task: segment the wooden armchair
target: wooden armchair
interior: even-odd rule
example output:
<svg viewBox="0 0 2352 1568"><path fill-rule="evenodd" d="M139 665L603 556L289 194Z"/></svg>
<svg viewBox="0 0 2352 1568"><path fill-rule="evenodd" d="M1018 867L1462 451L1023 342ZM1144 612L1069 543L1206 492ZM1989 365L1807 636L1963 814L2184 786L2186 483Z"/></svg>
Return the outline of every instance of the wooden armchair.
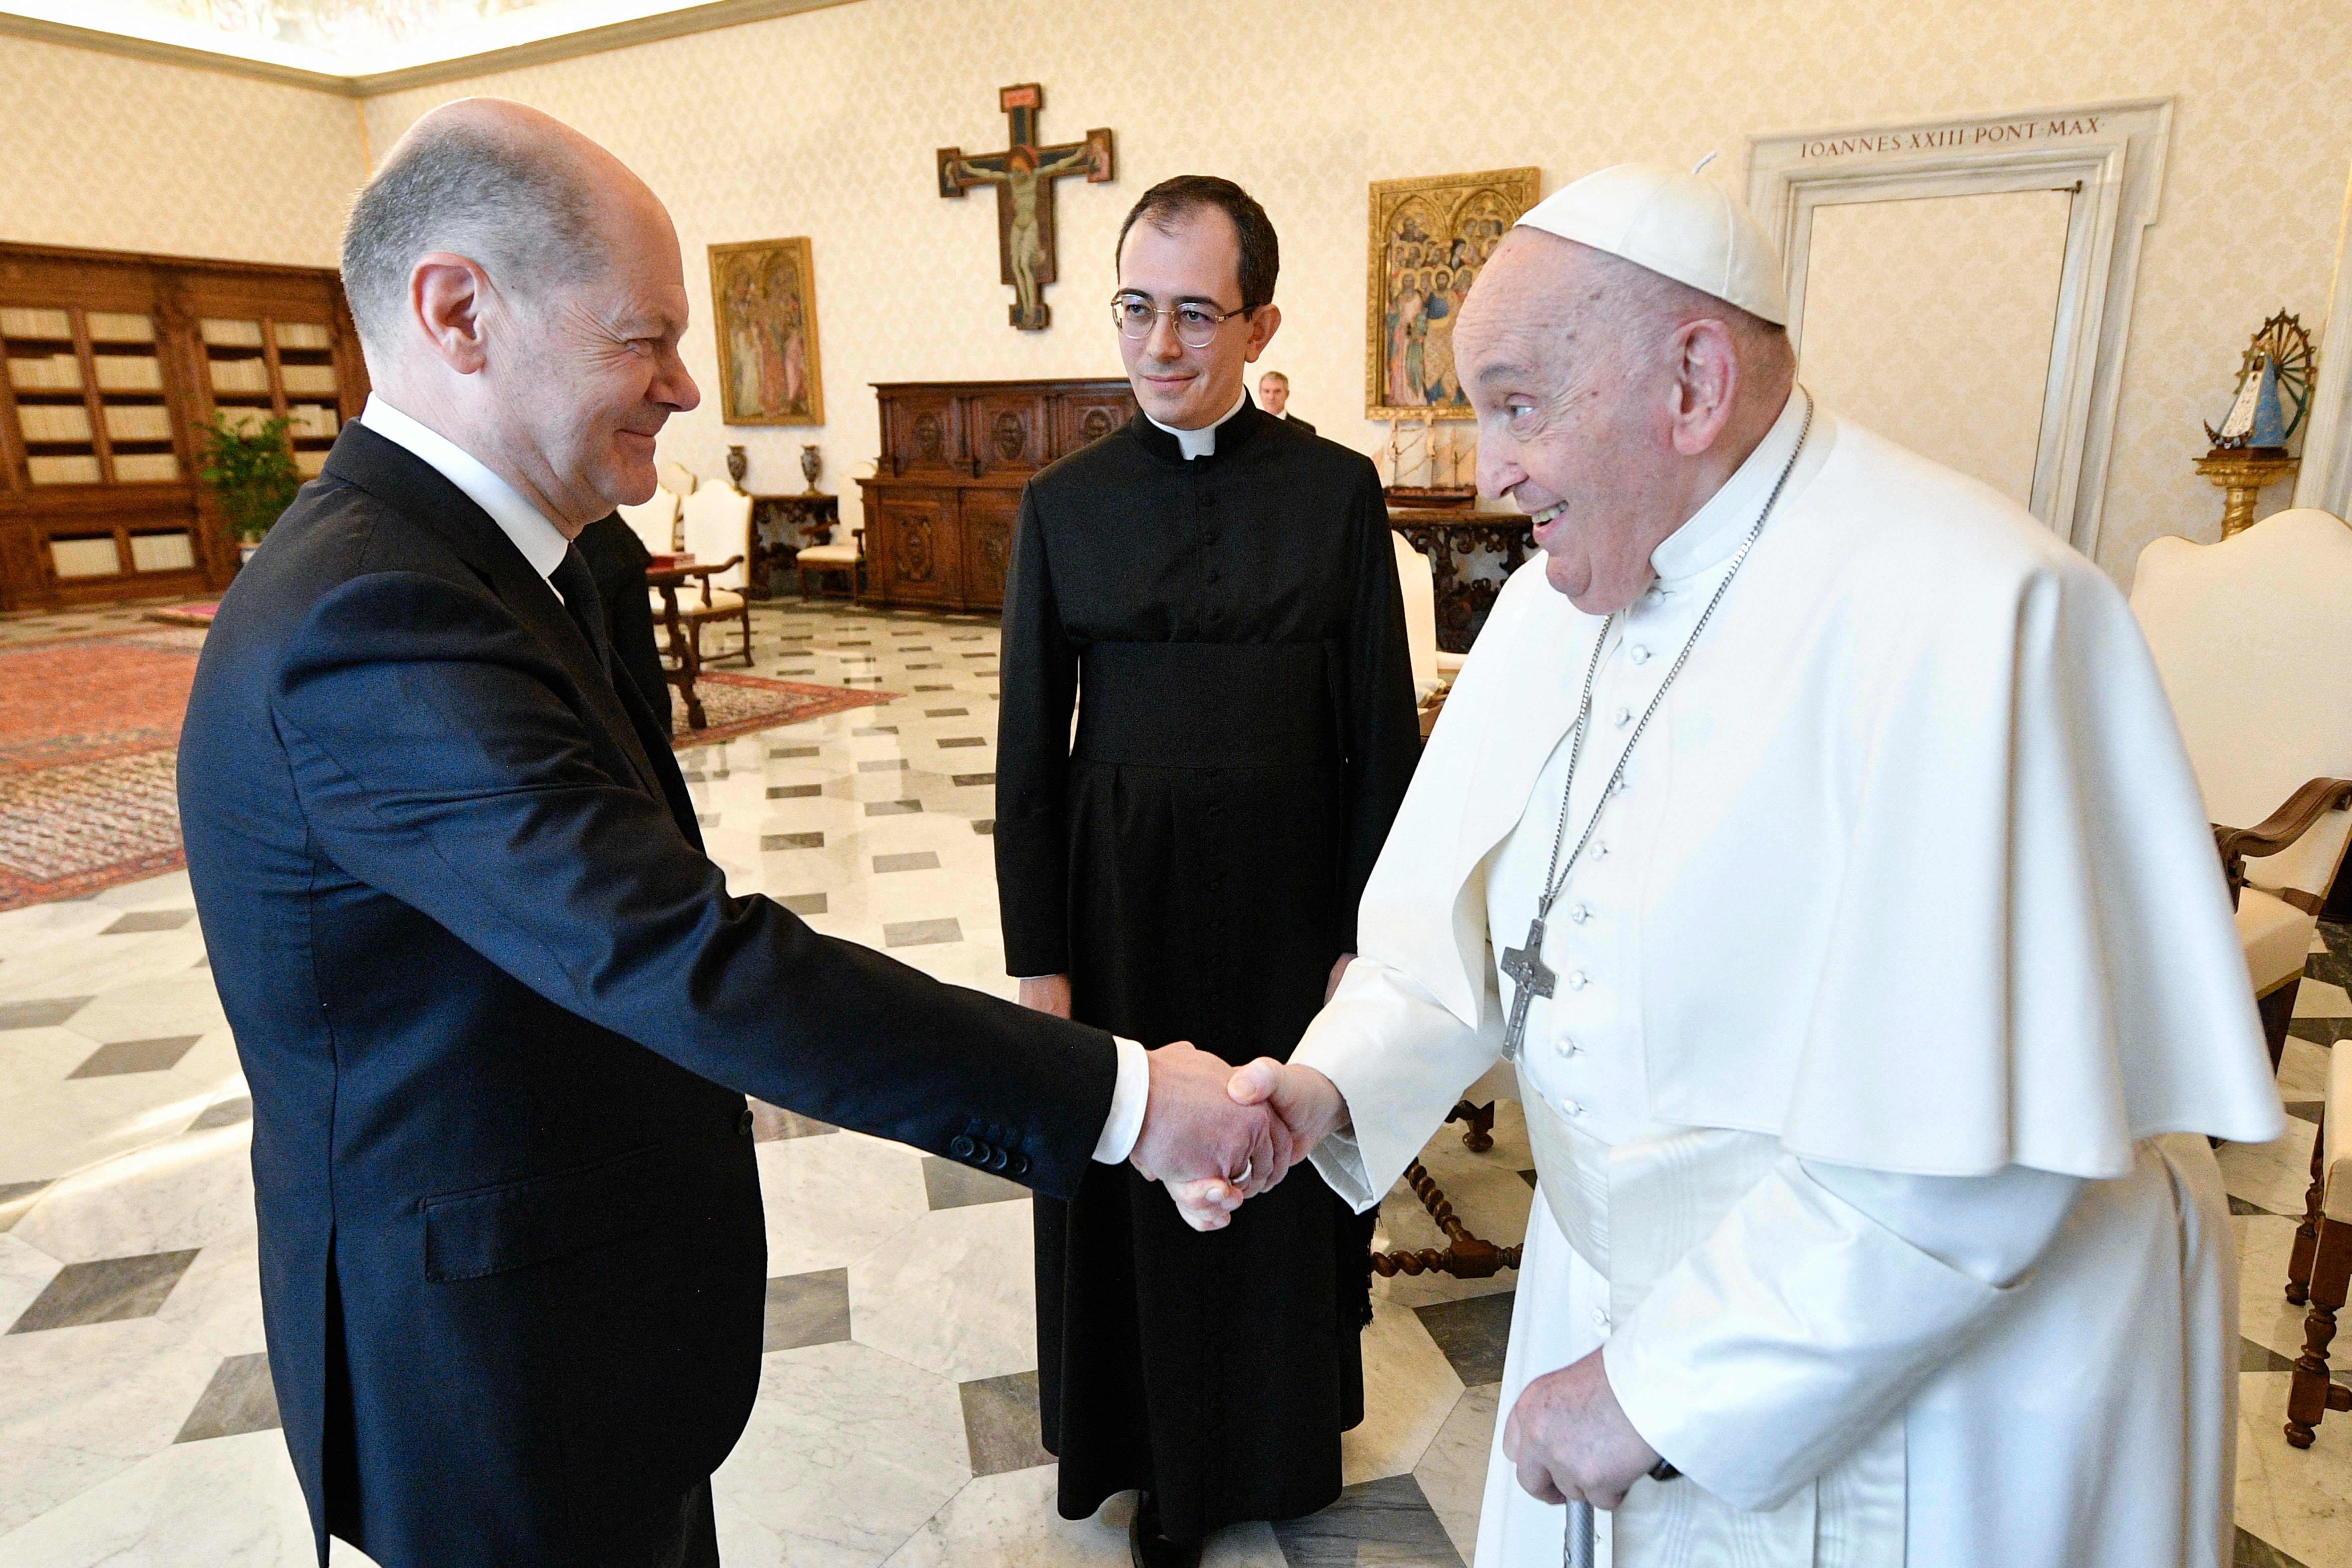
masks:
<svg viewBox="0 0 2352 1568"><path fill-rule="evenodd" d="M2325 510L2303 509L2281 512L2215 546L2160 538L2142 552L2132 596L2202 789L2274 1068L2278 1067L2319 912L2352 839L2352 529ZM2326 1410L2352 1409L2352 1392L2329 1382L2326 1354L2352 1272L2352 1040L2334 1044L2305 1213L2290 1260L2287 1299L2310 1307L2305 1351L2295 1364L2284 1431L2291 1445L2307 1447Z"/></svg>
<svg viewBox="0 0 2352 1568"><path fill-rule="evenodd" d="M677 689L691 731L707 728L707 716L695 688L704 665L697 635L700 617L731 615L711 585L712 580L740 563L740 556L724 563L686 564L650 568L646 575L655 615L664 632L664 678Z"/></svg>
<svg viewBox="0 0 2352 1568"><path fill-rule="evenodd" d="M698 584L698 592L678 593L684 583L672 584L667 599L656 590L656 616L665 617L675 615L689 637L698 666L739 658L748 668L753 662L745 564L749 558L752 499L722 479L703 481L681 504L684 547L696 562L688 574ZM701 637L704 626L733 623L740 636L740 646L717 654L705 653Z"/></svg>

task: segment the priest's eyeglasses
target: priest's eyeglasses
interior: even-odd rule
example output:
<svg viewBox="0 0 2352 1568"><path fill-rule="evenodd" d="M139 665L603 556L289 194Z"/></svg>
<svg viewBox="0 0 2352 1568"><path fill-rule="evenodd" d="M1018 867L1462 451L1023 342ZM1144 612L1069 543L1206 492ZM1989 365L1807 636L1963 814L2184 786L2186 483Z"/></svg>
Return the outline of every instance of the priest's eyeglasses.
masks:
<svg viewBox="0 0 2352 1568"><path fill-rule="evenodd" d="M1150 338L1160 315L1171 316L1178 341L1189 348L1204 348L1213 342L1219 328L1228 320L1248 316L1257 306L1245 306L1236 310L1221 312L1213 306L1198 301L1183 301L1167 308L1154 307L1145 296L1122 293L1110 301L1114 318L1125 338L1139 341Z"/></svg>

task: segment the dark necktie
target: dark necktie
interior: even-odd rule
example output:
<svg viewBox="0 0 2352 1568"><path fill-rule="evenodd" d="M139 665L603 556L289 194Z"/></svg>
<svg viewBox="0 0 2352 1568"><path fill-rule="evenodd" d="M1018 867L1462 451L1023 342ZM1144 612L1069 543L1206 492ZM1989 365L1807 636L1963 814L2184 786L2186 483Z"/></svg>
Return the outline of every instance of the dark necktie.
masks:
<svg viewBox="0 0 2352 1568"><path fill-rule="evenodd" d="M575 544L568 546L564 556L548 580L561 596L566 608L582 631L609 680L614 675L611 649L602 599L584 559Z"/></svg>

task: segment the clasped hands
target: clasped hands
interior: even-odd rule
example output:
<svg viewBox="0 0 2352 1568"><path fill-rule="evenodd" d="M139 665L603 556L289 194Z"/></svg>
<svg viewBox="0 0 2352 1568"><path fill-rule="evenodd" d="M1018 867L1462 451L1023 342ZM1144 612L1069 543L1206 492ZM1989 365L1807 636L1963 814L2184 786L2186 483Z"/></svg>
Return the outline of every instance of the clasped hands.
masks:
<svg viewBox="0 0 2352 1568"><path fill-rule="evenodd" d="M1262 1058L1238 1069L1181 1042L1152 1052L1150 1099L1133 1161L1144 1175L1164 1183L1188 1223L1203 1231L1223 1228L1243 1202L1270 1188L1327 1137L1350 1124L1346 1100L1328 1078L1312 1068ZM1526 1491L1548 1503L1577 1499L1611 1510L1661 1458L1631 1424L1611 1387L1601 1352L1595 1351L1571 1364L1528 1383L1507 1416L1502 1444Z"/></svg>
<svg viewBox="0 0 2352 1568"><path fill-rule="evenodd" d="M1271 1189L1326 1137L1347 1122L1345 1101L1328 1078L1313 1069L1261 1058L1237 1069L1183 1041L1151 1051L1149 1099L1131 1162L1148 1179L1164 1183L1185 1221L1202 1232L1223 1228L1243 1202Z"/></svg>

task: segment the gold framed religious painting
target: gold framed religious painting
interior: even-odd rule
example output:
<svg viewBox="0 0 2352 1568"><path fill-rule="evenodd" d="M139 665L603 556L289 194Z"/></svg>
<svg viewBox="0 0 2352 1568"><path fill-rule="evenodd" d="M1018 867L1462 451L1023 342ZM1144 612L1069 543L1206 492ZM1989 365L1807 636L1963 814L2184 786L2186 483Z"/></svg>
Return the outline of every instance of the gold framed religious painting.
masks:
<svg viewBox="0 0 2352 1568"><path fill-rule="evenodd" d="M824 423L811 241L806 237L709 246L722 420L729 426L816 426Z"/></svg>
<svg viewBox="0 0 2352 1568"><path fill-rule="evenodd" d="M1515 222L1539 196L1539 170L1531 167L1372 183L1370 191L1367 347L1367 418L1391 420L1469 419L1474 416L1454 359L1453 330L1477 271Z"/></svg>

